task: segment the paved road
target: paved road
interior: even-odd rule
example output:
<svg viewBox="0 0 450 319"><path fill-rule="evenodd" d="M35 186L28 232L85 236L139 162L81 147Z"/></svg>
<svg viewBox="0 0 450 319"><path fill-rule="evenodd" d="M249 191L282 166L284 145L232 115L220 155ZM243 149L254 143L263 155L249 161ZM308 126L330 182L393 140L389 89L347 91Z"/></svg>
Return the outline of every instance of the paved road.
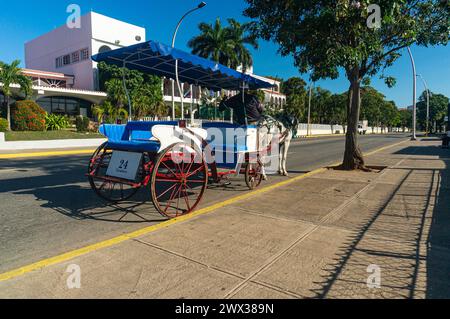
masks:
<svg viewBox="0 0 450 319"><path fill-rule="evenodd" d="M90 188L85 176L88 156L83 155L54 157L0 160L0 273L12 269L49 257L149 225L165 220L154 209L151 203L148 189L142 189L132 201L118 205L110 205L97 198ZM323 137L325 138L303 139L293 142L290 151L288 165L289 173L294 176L341 160L344 146L344 137ZM245 182L240 178L227 187L217 187L211 186L203 200L201 206L205 206L246 191ZM363 151L367 151L398 142L406 138L405 134L395 134L379 136L362 136L360 141ZM285 177L270 176L270 181L264 185L286 179Z"/></svg>

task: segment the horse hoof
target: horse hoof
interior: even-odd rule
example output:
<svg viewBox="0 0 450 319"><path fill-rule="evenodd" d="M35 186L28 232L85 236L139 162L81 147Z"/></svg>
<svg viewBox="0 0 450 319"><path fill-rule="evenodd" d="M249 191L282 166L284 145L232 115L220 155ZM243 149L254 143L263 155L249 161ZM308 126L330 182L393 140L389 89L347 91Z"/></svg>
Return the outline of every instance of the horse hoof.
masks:
<svg viewBox="0 0 450 319"><path fill-rule="evenodd" d="M263 175L262 178L265 182L267 180L267 176L265 175Z"/></svg>

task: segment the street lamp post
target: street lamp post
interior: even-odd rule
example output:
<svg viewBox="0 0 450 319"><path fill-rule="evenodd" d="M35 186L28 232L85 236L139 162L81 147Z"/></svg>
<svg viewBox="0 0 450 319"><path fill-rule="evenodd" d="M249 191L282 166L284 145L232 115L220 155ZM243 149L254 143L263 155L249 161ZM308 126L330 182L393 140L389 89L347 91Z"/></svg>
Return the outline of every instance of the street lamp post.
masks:
<svg viewBox="0 0 450 319"><path fill-rule="evenodd" d="M413 118L412 122L413 128L413 134L411 138L411 140L416 140L416 70L414 61L413 56L409 47L407 47L408 53L411 61L413 74Z"/></svg>
<svg viewBox="0 0 450 319"><path fill-rule="evenodd" d="M426 118L426 136L428 136L429 130L429 104L430 92L424 79L421 74L417 74L417 76L421 78L422 81L426 91L427 95L427 101Z"/></svg>
<svg viewBox="0 0 450 319"><path fill-rule="evenodd" d="M174 48L175 44L175 42L178 30L181 24L185 17L191 13L204 7L207 4L204 2L200 2L197 7L190 10L183 15L179 21L174 32L172 39L172 48ZM176 59L175 62L175 72L176 80L181 100L181 119L184 119L184 111L183 94L179 80L178 67L178 59ZM172 116L173 120L175 118L174 109L172 111Z"/></svg>
<svg viewBox="0 0 450 319"><path fill-rule="evenodd" d="M310 136L311 134L311 122L310 118L311 112L311 101L312 89L313 83L311 80L309 88L308 106L308 110L307 127L307 136Z"/></svg>

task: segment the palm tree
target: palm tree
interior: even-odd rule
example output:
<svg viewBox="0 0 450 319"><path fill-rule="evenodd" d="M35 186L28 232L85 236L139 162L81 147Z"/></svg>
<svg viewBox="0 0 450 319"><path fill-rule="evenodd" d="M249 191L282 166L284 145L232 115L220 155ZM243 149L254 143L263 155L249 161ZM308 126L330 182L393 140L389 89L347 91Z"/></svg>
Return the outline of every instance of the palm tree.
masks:
<svg viewBox="0 0 450 319"><path fill-rule="evenodd" d="M11 121L10 102L10 98L12 95L11 84L18 84L20 87L20 91L27 96L31 95L32 89L32 81L26 76L21 73L21 69L19 68L20 60L14 60L10 65L0 61L0 83L2 83L0 90L5 97L5 101L4 106L6 109L7 114L8 130L12 129L11 128Z"/></svg>
<svg viewBox="0 0 450 319"><path fill-rule="evenodd" d="M218 62L227 66L231 66L232 62L236 60L233 41L230 37L230 33L228 28L224 28L221 23L220 18L217 18L214 25L206 23L200 23L198 27L201 33L197 36L193 38L188 42L188 46L192 49L192 53L211 60Z"/></svg>
<svg viewBox="0 0 450 319"><path fill-rule="evenodd" d="M249 23L242 24L233 19L228 19L229 26L223 27L219 18L217 18L214 24L203 23L199 24L200 34L189 41L188 46L192 49L192 53L236 69L240 65L244 70L253 64L251 53L245 45L249 45L256 49L258 46L255 36L249 35Z"/></svg>
<svg viewBox="0 0 450 319"><path fill-rule="evenodd" d="M231 64L231 67L236 68L241 65L244 72L249 67L253 65L253 60L250 52L245 45L249 45L256 49L258 48L258 44L255 36L249 34L250 23L246 23L242 24L231 18L227 20L229 24L228 28L229 37L233 43L233 49L235 53L236 60Z"/></svg>
<svg viewBox="0 0 450 319"><path fill-rule="evenodd" d="M124 108L115 106L109 101L105 101L103 104L99 105L93 105L92 107L92 111L93 113L97 118L100 123L106 122L107 123L113 123L119 118L127 119L128 117L128 112Z"/></svg>

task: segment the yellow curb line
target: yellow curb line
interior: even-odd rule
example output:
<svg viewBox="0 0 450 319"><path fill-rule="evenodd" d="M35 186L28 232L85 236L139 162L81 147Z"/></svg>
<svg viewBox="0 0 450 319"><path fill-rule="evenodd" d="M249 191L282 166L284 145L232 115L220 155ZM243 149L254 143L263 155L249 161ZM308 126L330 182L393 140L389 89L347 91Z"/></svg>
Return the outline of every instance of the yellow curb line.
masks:
<svg viewBox="0 0 450 319"><path fill-rule="evenodd" d="M223 207L259 194L284 186L327 170L326 168L320 168L296 177L243 194L198 210L192 213L172 219L147 227L103 241L74 250L60 255L45 259L39 261L10 271L0 274L0 282L8 280L30 272L63 262L97 250L102 248L106 248L137 237L144 235L180 222L186 221L193 218L213 211ZM386 146L366 154L366 156L396 145L403 143L404 141L392 145Z"/></svg>
<svg viewBox="0 0 450 319"><path fill-rule="evenodd" d="M68 155L87 154L91 154L96 150L94 149L82 149L81 150L77 150L55 151L39 152L23 153L18 153L0 154L0 159L26 158L31 157L44 157L49 156Z"/></svg>

